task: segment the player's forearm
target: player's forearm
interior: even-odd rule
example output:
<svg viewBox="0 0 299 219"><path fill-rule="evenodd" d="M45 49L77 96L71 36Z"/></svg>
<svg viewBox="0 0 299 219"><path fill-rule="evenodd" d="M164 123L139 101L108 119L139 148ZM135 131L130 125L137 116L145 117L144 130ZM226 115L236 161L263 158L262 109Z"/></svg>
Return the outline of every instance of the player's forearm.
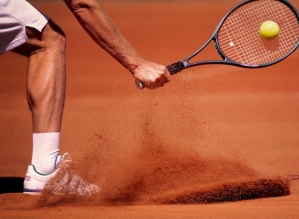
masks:
<svg viewBox="0 0 299 219"><path fill-rule="evenodd" d="M121 34L117 29L109 17L102 8L99 3L95 0L64 0L77 19L81 25L96 43L99 45L111 55L119 62L125 67L131 71L131 72L139 65L142 60L136 51L127 41Z"/></svg>

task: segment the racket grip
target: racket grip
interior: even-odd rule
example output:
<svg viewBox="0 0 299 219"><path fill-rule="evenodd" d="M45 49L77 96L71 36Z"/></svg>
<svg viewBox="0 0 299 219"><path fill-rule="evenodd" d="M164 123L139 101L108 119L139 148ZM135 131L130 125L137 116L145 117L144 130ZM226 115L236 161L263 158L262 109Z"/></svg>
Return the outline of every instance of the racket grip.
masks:
<svg viewBox="0 0 299 219"><path fill-rule="evenodd" d="M177 62L167 66L167 68L171 75L173 75L183 70L184 68L185 70L185 68L184 64L180 61L178 62Z"/></svg>
<svg viewBox="0 0 299 219"><path fill-rule="evenodd" d="M175 63L174 63L170 65L169 65L166 67L170 74L173 75L179 72L185 68L184 64L180 61ZM138 89L141 90L144 88L145 88L145 86L142 82L137 79L135 79L135 84Z"/></svg>

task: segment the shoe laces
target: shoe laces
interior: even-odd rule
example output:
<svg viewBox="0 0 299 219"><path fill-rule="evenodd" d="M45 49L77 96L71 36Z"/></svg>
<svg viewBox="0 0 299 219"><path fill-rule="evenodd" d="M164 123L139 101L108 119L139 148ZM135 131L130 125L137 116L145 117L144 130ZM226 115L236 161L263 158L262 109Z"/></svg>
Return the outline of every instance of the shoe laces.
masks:
<svg viewBox="0 0 299 219"><path fill-rule="evenodd" d="M74 168L73 164L77 163L69 159L70 157L68 153L66 153L61 156L62 155L58 155L56 159L56 169L59 169L54 181L47 187L55 194L69 194L79 196L89 196L95 193L97 193L102 189L96 185L88 183L79 176L74 173Z"/></svg>
<svg viewBox="0 0 299 219"><path fill-rule="evenodd" d="M70 156L69 153L65 153L62 155L58 155L56 158L55 165L55 169L59 168L63 166L67 166L65 165L69 166L71 163L75 163L74 161L70 160Z"/></svg>

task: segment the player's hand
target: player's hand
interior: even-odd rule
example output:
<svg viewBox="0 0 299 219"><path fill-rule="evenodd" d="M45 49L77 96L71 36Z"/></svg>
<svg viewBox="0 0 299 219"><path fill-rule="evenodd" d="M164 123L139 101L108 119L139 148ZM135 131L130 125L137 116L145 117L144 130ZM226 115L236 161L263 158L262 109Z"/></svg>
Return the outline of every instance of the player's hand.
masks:
<svg viewBox="0 0 299 219"><path fill-rule="evenodd" d="M138 80L144 84L146 88L151 89L155 89L164 86L166 82L167 83L171 81L171 76L166 67L162 65L155 63L147 61L143 61L141 64L132 71L133 76Z"/></svg>

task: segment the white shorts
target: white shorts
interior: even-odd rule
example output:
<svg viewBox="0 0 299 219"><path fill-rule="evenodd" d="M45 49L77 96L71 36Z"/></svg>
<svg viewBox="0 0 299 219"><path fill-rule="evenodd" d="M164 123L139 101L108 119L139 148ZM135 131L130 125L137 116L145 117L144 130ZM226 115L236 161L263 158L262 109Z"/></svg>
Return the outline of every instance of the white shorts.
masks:
<svg viewBox="0 0 299 219"><path fill-rule="evenodd" d="M49 18L45 15L40 12L25 0L0 0L0 55L19 46L24 43L28 40L26 33L26 26L34 28L41 32L46 25Z"/></svg>

